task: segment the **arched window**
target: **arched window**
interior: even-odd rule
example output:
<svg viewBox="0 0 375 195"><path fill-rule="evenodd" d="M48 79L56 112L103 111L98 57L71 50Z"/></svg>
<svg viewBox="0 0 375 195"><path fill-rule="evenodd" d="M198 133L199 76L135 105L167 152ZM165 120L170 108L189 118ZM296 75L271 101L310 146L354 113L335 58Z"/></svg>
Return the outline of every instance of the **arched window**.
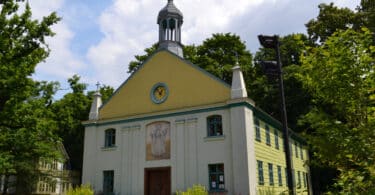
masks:
<svg viewBox="0 0 375 195"><path fill-rule="evenodd" d="M109 129L105 130L105 145L103 146L108 147L113 147L115 146L116 134L116 130L114 129Z"/></svg>
<svg viewBox="0 0 375 195"><path fill-rule="evenodd" d="M207 126L208 136L222 136L223 134L222 121L222 117L219 115L215 115L207 117Z"/></svg>

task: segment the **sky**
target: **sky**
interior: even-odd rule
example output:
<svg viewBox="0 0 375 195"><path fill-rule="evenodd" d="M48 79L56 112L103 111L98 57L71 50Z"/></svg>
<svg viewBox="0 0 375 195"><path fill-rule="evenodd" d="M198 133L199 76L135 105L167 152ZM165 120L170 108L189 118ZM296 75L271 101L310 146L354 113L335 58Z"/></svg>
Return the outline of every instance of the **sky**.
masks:
<svg viewBox="0 0 375 195"><path fill-rule="evenodd" d="M87 83L89 90L94 90L97 82L116 88L128 78L128 63L134 59L134 55L143 54L143 50L158 41L158 28L156 21L158 13L166 4L168 0L29 0L34 18L39 19L54 11L63 19L52 28L56 35L46 40L51 50L49 57L43 62L38 64L33 78L37 80L59 81L61 85L61 91L57 92L60 97L69 86L66 80L76 74L80 76L82 82ZM233 33L239 35L246 44L251 53L255 53L260 46L256 36L260 34L271 35L276 34L281 36L296 33L306 33L305 24L319 14L318 4L323 3L328 3L332 2L339 7L347 7L354 10L361 0L228 0L174 0L176 7L180 9L184 16L184 22L182 28L182 43L188 45L192 44L199 45L214 33Z"/></svg>

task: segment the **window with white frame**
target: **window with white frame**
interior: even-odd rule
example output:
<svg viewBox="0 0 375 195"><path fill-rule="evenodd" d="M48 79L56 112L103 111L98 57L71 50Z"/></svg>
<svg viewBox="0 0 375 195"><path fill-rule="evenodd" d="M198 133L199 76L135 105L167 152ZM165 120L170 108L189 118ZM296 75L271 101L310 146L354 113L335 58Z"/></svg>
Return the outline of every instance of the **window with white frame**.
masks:
<svg viewBox="0 0 375 195"><path fill-rule="evenodd" d="M255 127L255 139L260 142L261 142L261 138L260 125L259 119L255 119L254 121Z"/></svg>
<svg viewBox="0 0 375 195"><path fill-rule="evenodd" d="M279 149L279 139L278 130L276 129L274 129L275 144L275 148L278 149Z"/></svg>
<svg viewBox="0 0 375 195"><path fill-rule="evenodd" d="M264 185L264 181L263 168L263 162L259 160L257 160L258 174L258 184L260 185Z"/></svg>
<svg viewBox="0 0 375 195"><path fill-rule="evenodd" d="M268 163L268 167L269 179L269 183L272 187L274 184L274 179L273 168L273 164L272 163Z"/></svg>
<svg viewBox="0 0 375 195"><path fill-rule="evenodd" d="M278 182L279 186L282 186L283 185L282 178L282 171L281 166L278 165L277 167L278 177Z"/></svg>
<svg viewBox="0 0 375 195"><path fill-rule="evenodd" d="M299 142L295 141L295 155L297 159L298 157L298 153L299 155L298 148L298 143Z"/></svg>
<svg viewBox="0 0 375 195"><path fill-rule="evenodd" d="M268 125L265 126L266 136L266 144L270 146L271 146L270 130L270 129Z"/></svg>

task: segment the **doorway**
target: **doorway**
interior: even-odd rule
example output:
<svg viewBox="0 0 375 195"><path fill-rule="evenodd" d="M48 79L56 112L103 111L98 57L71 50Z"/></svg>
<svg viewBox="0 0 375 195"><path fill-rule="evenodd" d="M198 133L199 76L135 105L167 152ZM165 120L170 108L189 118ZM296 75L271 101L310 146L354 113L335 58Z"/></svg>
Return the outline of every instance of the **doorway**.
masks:
<svg viewBox="0 0 375 195"><path fill-rule="evenodd" d="M161 167L157 168L145 168L145 195L171 195L171 168L169 167Z"/></svg>

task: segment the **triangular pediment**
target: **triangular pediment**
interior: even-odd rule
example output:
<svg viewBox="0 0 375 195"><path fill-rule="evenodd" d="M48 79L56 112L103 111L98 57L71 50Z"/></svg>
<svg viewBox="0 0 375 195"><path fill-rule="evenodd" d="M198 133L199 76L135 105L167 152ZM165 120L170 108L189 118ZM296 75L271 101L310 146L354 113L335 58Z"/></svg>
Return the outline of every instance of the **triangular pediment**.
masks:
<svg viewBox="0 0 375 195"><path fill-rule="evenodd" d="M126 81L119 87L109 101L102 106L99 112L100 119L108 119L128 117L143 114L150 114L157 112L207 105L218 103L223 103L230 99L230 86L205 71L168 51L164 50L157 52L146 61L137 72L136 72ZM158 83L167 86L167 96L164 102L160 103L154 101L152 91Z"/></svg>

